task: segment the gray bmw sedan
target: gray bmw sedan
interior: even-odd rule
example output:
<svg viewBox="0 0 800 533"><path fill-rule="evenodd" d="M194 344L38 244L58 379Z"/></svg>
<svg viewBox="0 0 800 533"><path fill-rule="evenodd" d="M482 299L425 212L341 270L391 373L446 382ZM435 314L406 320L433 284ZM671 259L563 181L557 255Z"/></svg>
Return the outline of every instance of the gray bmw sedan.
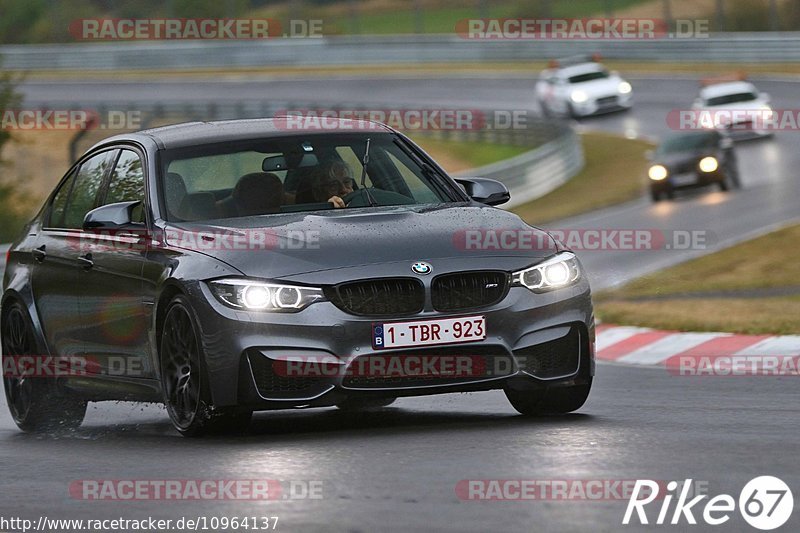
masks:
<svg viewBox="0 0 800 533"><path fill-rule="evenodd" d="M176 430L187 436L246 428L254 410L336 406L342 409L373 409L388 405L398 397L502 389L515 409L526 415L565 413L581 408L589 393L594 373L594 321L589 284L578 258L545 232L496 207L509 199L509 191L499 182L481 178L452 179L425 152L399 132L375 122L339 120L325 128L294 127L278 118L180 124L112 137L94 146L73 165L8 253L1 310L5 393L15 423L26 432L76 427L82 422L89 401L124 400L164 403Z"/></svg>

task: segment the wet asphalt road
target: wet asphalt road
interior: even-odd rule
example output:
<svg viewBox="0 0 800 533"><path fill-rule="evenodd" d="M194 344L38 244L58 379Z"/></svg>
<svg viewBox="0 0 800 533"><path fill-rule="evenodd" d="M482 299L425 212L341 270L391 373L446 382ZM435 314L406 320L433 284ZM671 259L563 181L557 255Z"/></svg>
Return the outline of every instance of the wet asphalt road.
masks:
<svg viewBox="0 0 800 533"><path fill-rule="evenodd" d="M4 471L0 516L67 518L141 518L152 516L173 520L197 516L279 516L278 530L385 531L620 531L641 529L621 526L625 501L461 501L454 490L460 479L599 480L651 479L676 481L691 478L707 482L710 493L737 495L749 478L769 474L780 476L800 495L800 472L796 458L797 383L794 378L681 378L656 369L600 364L593 392L585 407L571 416L534 420L517 416L500 391L402 400L378 413L355 415L328 409L257 414L250 436L185 440L173 432L162 408L129 404L93 404L83 428L62 437L21 435L0 405L0 462ZM29 83L23 88L30 102L157 99L260 98L335 101L383 102L396 97L398 104L531 107L531 79L278 81L236 82L53 84ZM653 207L644 199L551 226L562 228L643 228L707 230L717 246L799 216L800 182L796 170L800 154L800 133L784 132L773 139L740 145L744 189L730 194L706 191ZM292 499L263 502L83 501L70 496L70 482L82 479L255 479L279 479L286 490L291 482L322 482L322 499ZM664 117L669 110L689 105L698 85L693 79L633 79L638 106L631 112L581 121L588 127L657 137L667 131ZM596 287L610 285L700 252L665 250L657 252L597 252L581 254ZM784 81L760 81L759 86L772 94L776 108L797 105L797 85ZM753 531L737 514L722 528L691 527L691 530ZM782 531L797 530L798 510ZM655 528L670 531L687 531L686 524Z"/></svg>
<svg viewBox="0 0 800 533"><path fill-rule="evenodd" d="M626 501L464 501L455 494L459 480L516 479L549 480L683 480L689 478L703 482L712 495L724 493L737 496L746 482L759 475L777 475L792 487L800 487L800 472L796 460L797 378L690 378L674 376L661 369L600 364L593 394L578 414L538 420L517 416L500 391L399 400L394 406L375 413L355 415L332 409L258 413L249 436L187 440L175 434L161 408L132 404L100 404L91 408L84 426L71 435L58 438L19 434L7 415L0 418L0 463L4 468L1 516L65 518L144 518L151 515L165 519L200 516L278 516L281 531L636 531L640 526L621 527ZM86 501L70 496L69 484L80 479L265 479L280 480L286 494L291 482L321 482L321 499L301 499L301 489L294 489L295 499L262 502L242 501ZM740 516L734 514L724 531L752 531ZM783 530L794 531L800 516L797 510ZM666 531L688 531L684 526L661 526ZM654 521L659 508L647 508L649 518Z"/></svg>

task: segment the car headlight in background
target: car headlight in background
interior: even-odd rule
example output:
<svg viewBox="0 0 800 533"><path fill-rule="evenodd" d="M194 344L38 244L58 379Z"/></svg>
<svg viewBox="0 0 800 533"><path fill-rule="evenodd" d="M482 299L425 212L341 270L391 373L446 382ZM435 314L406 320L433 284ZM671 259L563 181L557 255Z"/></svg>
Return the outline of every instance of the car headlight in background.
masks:
<svg viewBox="0 0 800 533"><path fill-rule="evenodd" d="M623 81L619 83L618 88L618 92L621 94L628 94L632 91L632 87L631 84L625 81Z"/></svg>
<svg viewBox="0 0 800 533"><path fill-rule="evenodd" d="M581 90L576 90L571 93L570 97L573 102L578 103L582 103L587 101L588 97L587 93Z"/></svg>
<svg viewBox="0 0 800 533"><path fill-rule="evenodd" d="M324 298L323 290L319 288L277 284L245 279L229 278L209 282L212 292L219 301L228 306L237 309L260 311L295 312L302 310L311 304Z"/></svg>
<svg viewBox="0 0 800 533"><path fill-rule="evenodd" d="M665 179L667 177L668 173L667 169L662 165L654 165L649 168L648 174L649 178L653 180L658 181Z"/></svg>
<svg viewBox="0 0 800 533"><path fill-rule="evenodd" d="M523 286L534 292L544 292L572 285L580 278L581 270L576 256L571 252L562 252L548 260L529 268L512 274L512 286Z"/></svg>
<svg viewBox="0 0 800 533"><path fill-rule="evenodd" d="M714 157L708 156L700 160L699 165L700 171L708 173L713 172L717 170L719 165L717 159Z"/></svg>

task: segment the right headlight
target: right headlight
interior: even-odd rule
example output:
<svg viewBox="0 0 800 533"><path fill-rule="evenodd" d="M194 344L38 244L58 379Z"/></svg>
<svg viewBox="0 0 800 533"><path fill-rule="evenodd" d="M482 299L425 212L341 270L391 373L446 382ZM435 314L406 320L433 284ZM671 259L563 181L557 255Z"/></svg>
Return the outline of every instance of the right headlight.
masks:
<svg viewBox="0 0 800 533"><path fill-rule="evenodd" d="M214 295L221 303L233 308L254 311L289 312L297 312L317 301L325 298L321 288L269 283L245 278L227 278L208 282Z"/></svg>
<svg viewBox="0 0 800 533"><path fill-rule="evenodd" d="M668 174L667 168L662 165L654 165L649 168L648 174L649 178L653 180L658 181L665 179Z"/></svg>
<svg viewBox="0 0 800 533"><path fill-rule="evenodd" d="M563 252L543 262L512 274L512 286L523 286L534 292L544 292L569 286L577 282L581 275L581 269L577 257L571 252Z"/></svg>

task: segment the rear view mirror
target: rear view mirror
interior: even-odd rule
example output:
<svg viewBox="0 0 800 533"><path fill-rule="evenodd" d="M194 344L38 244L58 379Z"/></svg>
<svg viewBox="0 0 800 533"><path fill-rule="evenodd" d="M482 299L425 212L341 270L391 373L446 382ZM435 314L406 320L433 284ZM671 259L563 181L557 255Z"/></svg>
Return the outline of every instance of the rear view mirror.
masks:
<svg viewBox="0 0 800 533"><path fill-rule="evenodd" d="M280 155L281 156L275 156L267 157L263 160L262 165L262 170L266 172L283 171L288 169L286 160L284 156Z"/></svg>
<svg viewBox="0 0 800 533"><path fill-rule="evenodd" d="M510 192L504 184L496 180L485 178L459 178L455 180L466 192L472 199L478 202L493 206L500 205L510 200Z"/></svg>

